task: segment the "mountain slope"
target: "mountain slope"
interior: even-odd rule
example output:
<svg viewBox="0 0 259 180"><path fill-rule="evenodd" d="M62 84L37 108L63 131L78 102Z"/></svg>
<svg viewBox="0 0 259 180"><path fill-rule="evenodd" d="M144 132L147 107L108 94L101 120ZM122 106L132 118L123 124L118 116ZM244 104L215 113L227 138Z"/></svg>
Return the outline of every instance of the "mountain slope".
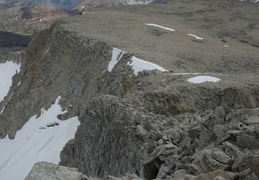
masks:
<svg viewBox="0 0 259 180"><path fill-rule="evenodd" d="M65 10L52 7L13 7L15 8L11 8L4 10L0 11L0 29L1 31L5 31L12 32L20 34L32 34L45 28L48 28L53 21L59 18L64 17L75 15L73 12Z"/></svg>
<svg viewBox="0 0 259 180"><path fill-rule="evenodd" d="M165 0L83 0L75 9L82 11L86 8L99 7L99 6L104 7L112 7L124 5L139 5L156 4L162 4L166 2Z"/></svg>
<svg viewBox="0 0 259 180"><path fill-rule="evenodd" d="M76 7L81 1L82 0L6 0L0 3L0 9L13 8L11 7L20 6L25 6L42 7L53 7L71 10L72 9Z"/></svg>

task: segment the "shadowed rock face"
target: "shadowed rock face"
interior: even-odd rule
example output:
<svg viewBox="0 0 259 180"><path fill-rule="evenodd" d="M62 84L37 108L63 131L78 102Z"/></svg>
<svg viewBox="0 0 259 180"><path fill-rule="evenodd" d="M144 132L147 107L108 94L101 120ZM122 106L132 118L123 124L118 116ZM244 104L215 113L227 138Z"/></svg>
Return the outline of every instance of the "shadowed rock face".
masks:
<svg viewBox="0 0 259 180"><path fill-rule="evenodd" d="M0 47L11 47L18 46L27 47L29 43L31 40L31 38L29 37L24 36L17 34L6 32L0 31Z"/></svg>

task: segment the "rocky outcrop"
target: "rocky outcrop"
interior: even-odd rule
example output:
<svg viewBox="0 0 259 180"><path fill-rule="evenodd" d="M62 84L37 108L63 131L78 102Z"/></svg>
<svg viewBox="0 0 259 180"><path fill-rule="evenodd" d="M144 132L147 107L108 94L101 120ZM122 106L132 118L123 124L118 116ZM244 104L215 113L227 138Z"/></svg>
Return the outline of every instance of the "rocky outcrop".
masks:
<svg viewBox="0 0 259 180"><path fill-rule="evenodd" d="M171 108L178 108L175 105L170 107L170 103L177 103L180 107L184 107L181 96L170 94L170 89L162 97L162 93L154 89L153 90L152 96L144 90L140 93L132 95L128 94L121 98L114 96L100 96L89 102L89 105L81 108L80 115L81 125L77 132L75 140L70 141L61 153L62 165L74 166L87 175L95 177L107 177L109 174L115 176L122 176L129 171L147 179L162 178L199 178L201 174L216 171L218 175L223 171L227 171L225 175L220 174L226 179L231 179L238 177L244 178L243 174L251 174L248 164L244 162L245 158L245 154L244 149L249 150L256 150L258 147L257 134L255 128L255 124L246 124L258 114L258 109L239 109L241 104L233 102L229 104L236 104L237 108L226 105L222 101L217 105L214 101L215 108L211 100L201 103L206 107L211 107L212 111L201 110L203 107L196 103L196 107L190 103L187 109L193 109L193 112L183 111L176 114L171 112ZM200 90L191 91L183 98L189 102L199 102L194 99L198 93L204 92L204 86L200 86ZM216 92L219 94L213 94L220 97L221 92ZM148 107L152 105L157 105L154 107ZM211 94L216 93L211 90ZM192 94L196 91L196 95ZM155 107L159 107L158 111ZM147 93L149 96L147 100Z"/></svg>
<svg viewBox="0 0 259 180"><path fill-rule="evenodd" d="M58 96L62 96L61 104L65 109L69 109L68 113L59 118L65 119L79 114L80 107L93 97L103 94L113 94L119 96L127 91L133 82L133 77L129 76L132 70L126 64L130 56L124 60L119 63L126 68L117 70L122 76L116 76L107 72L108 64L111 58L112 47L106 43L90 38L82 38L78 34L64 30L57 22L51 29L42 31L38 34L34 41L30 44L28 49L22 57L24 58L21 65L21 72L17 74L13 77L13 85L10 89L9 94L0 105L4 110L0 117L1 128L0 136L5 137L8 133L10 138L14 138L16 130L21 128L24 124L32 115L39 114L42 108L48 109ZM10 99L11 92L15 92ZM14 111L18 113L13 114Z"/></svg>
<svg viewBox="0 0 259 180"><path fill-rule="evenodd" d="M99 178L90 178L85 175L81 173L75 168L71 168L54 164L46 162L40 162L35 164L31 171L27 176L25 179L26 180L61 180L59 179L66 180L102 180ZM129 174L123 177L119 178L118 178L111 176L105 179L107 180L143 180L134 174Z"/></svg>
<svg viewBox="0 0 259 180"><path fill-rule="evenodd" d="M60 179L65 180L92 180L86 176L78 171L78 170L74 168L70 168L62 166L60 166L50 163L44 162L40 162L35 164L30 173L26 176L25 180L56 180Z"/></svg>

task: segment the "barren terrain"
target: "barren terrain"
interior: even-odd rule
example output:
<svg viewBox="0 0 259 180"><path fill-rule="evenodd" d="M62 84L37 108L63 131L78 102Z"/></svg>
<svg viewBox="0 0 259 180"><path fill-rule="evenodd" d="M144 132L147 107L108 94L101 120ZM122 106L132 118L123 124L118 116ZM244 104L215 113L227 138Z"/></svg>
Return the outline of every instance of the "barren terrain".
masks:
<svg viewBox="0 0 259 180"><path fill-rule="evenodd" d="M65 28L106 42L110 42L114 47L120 48L136 55L136 56L156 63L164 67L173 72L197 72L246 74L249 73L258 73L259 69L259 53L258 49L259 43L259 16L258 18L259 6L255 3L241 2L230 0L216 1L198 0L200 1L180 0L170 1L163 5L133 6L127 6L111 8L98 8L87 10L84 15L69 18L64 20L66 23ZM174 32L152 26L145 25L145 23L152 23L171 28L177 30ZM186 35L191 34L204 38L202 40L198 40L194 37Z"/></svg>

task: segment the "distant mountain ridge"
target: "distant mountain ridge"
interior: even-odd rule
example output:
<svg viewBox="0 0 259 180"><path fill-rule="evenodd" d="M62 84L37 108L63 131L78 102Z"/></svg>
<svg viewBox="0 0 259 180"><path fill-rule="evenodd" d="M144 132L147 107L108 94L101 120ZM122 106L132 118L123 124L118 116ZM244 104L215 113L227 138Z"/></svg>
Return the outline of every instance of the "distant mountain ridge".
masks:
<svg viewBox="0 0 259 180"><path fill-rule="evenodd" d="M71 11L53 7L24 7L19 6L17 7L10 8L3 10L0 11L0 31L5 31L10 32L27 35L30 34L34 34L43 29L48 28L49 28L50 24L58 18L70 16L76 14Z"/></svg>
<svg viewBox="0 0 259 180"><path fill-rule="evenodd" d="M42 7L55 7L65 9L72 9L76 7L82 0L4 0L0 1L0 10L1 10L17 6L25 6Z"/></svg>
<svg viewBox="0 0 259 180"><path fill-rule="evenodd" d="M88 6L101 6L99 5L106 6L112 6L120 4L127 5L147 4L152 3L159 3L157 4L165 3L166 0L1 0L0 3L0 10L2 10L18 6L23 6L42 7L55 7L64 9L68 10L77 9L78 7L82 7L83 5Z"/></svg>

